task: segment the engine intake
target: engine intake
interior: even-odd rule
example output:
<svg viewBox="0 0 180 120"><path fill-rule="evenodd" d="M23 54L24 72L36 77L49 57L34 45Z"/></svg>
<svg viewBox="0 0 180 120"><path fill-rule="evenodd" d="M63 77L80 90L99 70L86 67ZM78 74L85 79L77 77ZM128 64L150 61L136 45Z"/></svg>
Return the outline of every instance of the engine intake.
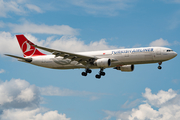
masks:
<svg viewBox="0 0 180 120"><path fill-rule="evenodd" d="M102 59L98 59L94 62L94 66L95 65L99 67L107 67L111 66L111 60L108 58L100 58Z"/></svg>

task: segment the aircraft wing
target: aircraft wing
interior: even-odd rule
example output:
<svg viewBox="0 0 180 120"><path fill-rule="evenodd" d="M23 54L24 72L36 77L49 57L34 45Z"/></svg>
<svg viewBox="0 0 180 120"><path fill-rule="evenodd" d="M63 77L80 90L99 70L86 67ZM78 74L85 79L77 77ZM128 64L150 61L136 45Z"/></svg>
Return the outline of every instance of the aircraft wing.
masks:
<svg viewBox="0 0 180 120"><path fill-rule="evenodd" d="M94 62L94 60L99 59L97 57L82 55L74 53L73 53L62 51L57 50L44 47L43 47L36 45L32 45L35 47L46 51L50 52L56 56L56 57L60 56L65 58L66 59L67 58L72 60L73 61L78 61L76 62L81 63L86 66L88 63Z"/></svg>
<svg viewBox="0 0 180 120"><path fill-rule="evenodd" d="M3 54L10 57L16 58L20 61L27 62L31 62L32 60L32 58L26 58L13 55L7 54Z"/></svg>

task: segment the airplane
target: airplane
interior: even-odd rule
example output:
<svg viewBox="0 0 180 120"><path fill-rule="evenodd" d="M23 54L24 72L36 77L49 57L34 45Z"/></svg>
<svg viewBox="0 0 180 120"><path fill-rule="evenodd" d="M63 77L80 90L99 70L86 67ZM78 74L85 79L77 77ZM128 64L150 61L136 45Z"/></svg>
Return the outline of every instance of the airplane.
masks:
<svg viewBox="0 0 180 120"><path fill-rule="evenodd" d="M113 68L117 70L120 70L124 72L130 72L134 70L134 64L138 64L159 63L158 69L162 69L161 64L165 61L169 60L177 56L177 53L172 50L172 49L164 47L151 47L131 48L125 49L103 50L99 51L79 52L67 52L44 47L34 44L23 35L16 35L16 36L24 57L15 56L15 55L6 54L4 55L8 56L19 59L17 60L19 61L29 63L38 66L55 69L74 69L83 68L86 70L80 74L82 74L82 76L87 76L87 74L92 72L91 68L92 69L100 69L99 73L94 76L98 79L102 78L100 77L105 75L104 69L109 68ZM38 49L39 49L52 53L52 55L47 55L39 51Z"/></svg>

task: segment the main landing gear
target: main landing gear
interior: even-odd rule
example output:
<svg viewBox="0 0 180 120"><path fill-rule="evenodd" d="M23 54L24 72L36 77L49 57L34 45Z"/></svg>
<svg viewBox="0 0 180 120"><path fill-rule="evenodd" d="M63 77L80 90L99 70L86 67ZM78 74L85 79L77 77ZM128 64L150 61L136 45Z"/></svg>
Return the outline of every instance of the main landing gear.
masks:
<svg viewBox="0 0 180 120"><path fill-rule="evenodd" d="M101 76L105 76L105 72L102 71L105 69L101 68L98 75L97 73L95 77L98 79L102 78L101 77ZM92 72L92 70L88 68L84 71L86 72L82 72L82 76L87 76L87 74Z"/></svg>
<svg viewBox="0 0 180 120"><path fill-rule="evenodd" d="M159 64L158 68L159 70L163 68L161 66L162 62L157 63Z"/></svg>
<svg viewBox="0 0 180 120"><path fill-rule="evenodd" d="M87 73L91 73L92 71L92 70L88 68L84 71L86 72L82 72L82 76L87 76Z"/></svg>
<svg viewBox="0 0 180 120"><path fill-rule="evenodd" d="M98 75L97 73L95 77L98 79L102 78L101 77L101 76L105 76L105 72L102 71L105 69L101 68Z"/></svg>

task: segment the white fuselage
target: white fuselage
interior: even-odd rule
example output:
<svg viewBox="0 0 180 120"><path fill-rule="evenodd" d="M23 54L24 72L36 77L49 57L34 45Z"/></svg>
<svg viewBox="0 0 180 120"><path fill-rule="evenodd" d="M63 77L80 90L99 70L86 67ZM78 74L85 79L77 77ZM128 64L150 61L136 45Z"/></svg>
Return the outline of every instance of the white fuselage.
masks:
<svg viewBox="0 0 180 120"><path fill-rule="evenodd" d="M122 49L109 50L101 51L81 52L75 54L86 55L91 56L95 58L107 58L115 60L115 61L112 62L110 67L114 67L124 65L143 64L152 63L156 63L166 61L173 58L177 55L177 53L168 48L162 47L143 47L145 48L140 48ZM32 62L30 63L38 66L56 69L72 69L81 68L85 68L87 67L81 64L76 61L71 61L71 59L63 59L65 58L58 56L59 57L55 57L55 55L45 55L41 56L36 56L32 57ZM94 65L92 65L88 67L91 68L100 68Z"/></svg>

